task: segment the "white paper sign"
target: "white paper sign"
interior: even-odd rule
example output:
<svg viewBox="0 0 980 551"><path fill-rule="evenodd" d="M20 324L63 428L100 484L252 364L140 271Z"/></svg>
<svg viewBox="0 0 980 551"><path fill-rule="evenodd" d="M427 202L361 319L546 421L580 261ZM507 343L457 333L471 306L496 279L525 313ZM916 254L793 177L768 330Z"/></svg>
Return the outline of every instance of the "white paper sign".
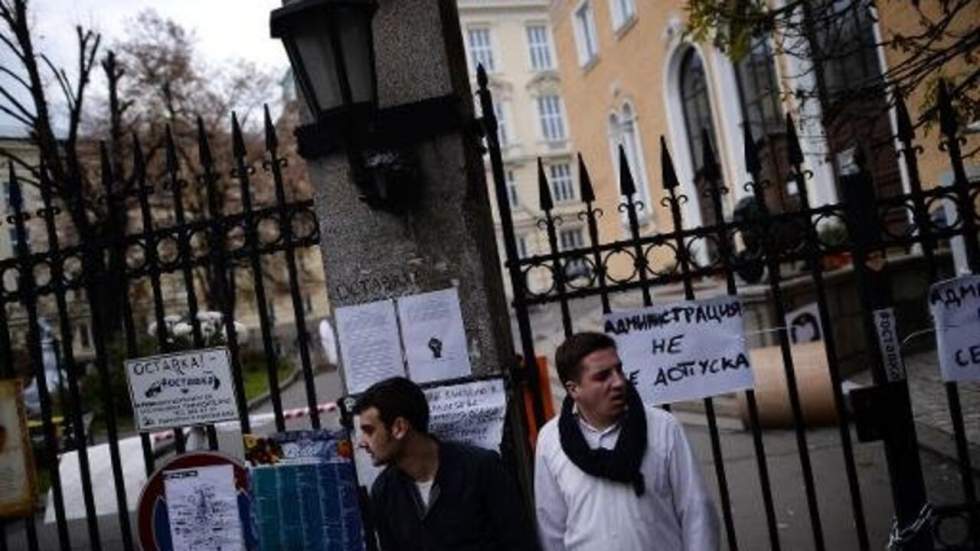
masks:
<svg viewBox="0 0 980 551"><path fill-rule="evenodd" d="M205 550L236 551L245 549L233 471L231 464L210 466L175 470L164 473L164 485L173 549L188 550Z"/></svg>
<svg viewBox="0 0 980 551"><path fill-rule="evenodd" d="M394 304L390 299L353 306L336 308L336 321L346 385L350 393L361 393L376 382L395 376L404 376L405 372Z"/></svg>
<svg viewBox="0 0 980 551"><path fill-rule="evenodd" d="M896 320L893 308L887 308L873 311L873 318L887 381L892 382L903 380L906 378L905 368L900 349L901 344L898 338Z"/></svg>
<svg viewBox="0 0 980 551"><path fill-rule="evenodd" d="M820 320L818 303L810 303L786 314L785 317L785 322L789 332L790 340L793 344L798 343L819 341L823 339L823 333Z"/></svg>
<svg viewBox="0 0 980 551"><path fill-rule="evenodd" d="M429 432L444 441L460 442L499 452L503 436L503 430L506 411L506 394L502 378L435 387L424 390L430 409ZM370 488L374 480L384 468L373 465L370 455L359 446L355 446L355 466L357 470L359 484ZM354 442L360 442L362 435L355 421Z"/></svg>
<svg viewBox="0 0 980 551"><path fill-rule="evenodd" d="M719 394L752 388L754 380L744 342L742 305L737 298L724 296L713 299L662 304L637 310L611 313L605 316L605 332L614 338L627 375L634 384L645 403L651 405L702 398Z"/></svg>
<svg viewBox="0 0 980 551"><path fill-rule="evenodd" d="M125 369L129 385L137 430L144 432L173 427L208 424L239 419L229 354L227 348L213 348L125 360Z"/></svg>
<svg viewBox="0 0 980 551"><path fill-rule="evenodd" d="M955 278L934 284L930 289L929 296L930 311L935 325L937 337L937 349L942 377L945 382L964 381L980 381L980 275L969 275Z"/></svg>
<svg viewBox="0 0 980 551"><path fill-rule="evenodd" d="M412 380L421 383L457 378L472 375L458 294L455 287L442 290L398 298L398 312L409 375Z"/></svg>

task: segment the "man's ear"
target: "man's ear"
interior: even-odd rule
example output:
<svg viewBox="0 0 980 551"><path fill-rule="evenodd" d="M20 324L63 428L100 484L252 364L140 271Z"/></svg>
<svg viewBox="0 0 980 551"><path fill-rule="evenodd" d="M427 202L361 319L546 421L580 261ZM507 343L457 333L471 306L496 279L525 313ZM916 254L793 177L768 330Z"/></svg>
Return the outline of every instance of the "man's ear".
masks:
<svg viewBox="0 0 980 551"><path fill-rule="evenodd" d="M391 428L391 434L396 440L400 440L406 436L409 431L411 425L409 423L404 417L397 417L393 422Z"/></svg>
<svg viewBox="0 0 980 551"><path fill-rule="evenodd" d="M564 383L565 388L567 393L571 396L574 401L577 397L579 386L575 381L569 380Z"/></svg>

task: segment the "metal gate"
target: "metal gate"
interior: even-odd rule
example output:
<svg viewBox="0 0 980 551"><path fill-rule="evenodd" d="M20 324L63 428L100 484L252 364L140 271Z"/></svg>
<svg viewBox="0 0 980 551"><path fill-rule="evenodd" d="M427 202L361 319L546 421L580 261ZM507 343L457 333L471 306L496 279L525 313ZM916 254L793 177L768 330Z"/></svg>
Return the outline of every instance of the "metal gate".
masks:
<svg viewBox="0 0 980 551"><path fill-rule="evenodd" d="M138 142L131 143L133 155L128 174L115 174L105 143L101 148L100 188L66 196L63 190L84 188L80 182L52 182L42 165L38 173L39 204L31 205L25 184L10 166L9 201L13 214L5 221L16 245L14 257L0 261L3 288L0 292L0 377L12 378L16 369L31 372L37 382L42 436L35 446L37 468L50 484L53 527L33 518L1 525L0 549L79 548L135 548L127 501L141 489L124 484L124 467L136 460L149 476L159 461L158 441L170 441L178 454L186 451L185 430L178 429L169 434L136 434L123 428L119 405L126 393L122 359L222 343L230 350L242 433L251 430L243 377L248 365L266 378L277 431L286 426L280 390L280 363L285 355L298 359L293 376L302 378L307 406L304 411L315 429L320 426L313 357L307 317L312 308L302 289L305 254L319 243L319 229L310 198L298 194L282 174L288 163L280 152L276 132L266 108L264 152L251 151L234 115L227 152L221 153L231 166L220 166L201 120L197 121L197 143L176 144L168 127L163 143L150 145L159 152L154 176L148 175L148 160ZM64 482L59 474L59 457L68 451L77 454L85 519L70 522L66 515ZM60 360L58 388L49 388L43 350L52 335ZM107 445L110 479L93 479L95 445ZM250 350L240 334L249 329L236 319L248 311L257 319L256 338ZM115 219L119 232L96 232L91 223L95 210ZM283 336L275 319L275 297L279 297L295 330ZM219 449L214 426L204 429L205 448ZM137 457L123 455L121 442L138 438ZM96 495L110 487L114 503L96 503ZM79 339L90 345L91 354L79 354ZM46 318L53 329L48 336L38 323ZM115 508L116 514L98 516L103 507ZM193 174L182 159L200 167ZM99 412L93 424L90 413Z"/></svg>
<svg viewBox="0 0 980 551"><path fill-rule="evenodd" d="M592 180L580 155L578 162L581 208L575 215L588 231L584 247L560 247L557 232L564 220L556 213L549 184L539 160L540 229L547 235L547 253L522 258L518 250L491 96L482 67L478 74L479 91L509 277L523 358L536 358L532 309L549 305L560 312L561 329L567 337L577 329L573 305L598 300L603 314L612 311L611 298L631 294L647 306L654 303L654 293L669 285L682 288L683 298L695 299L699 289L712 285L728 295L738 295L744 286L735 275L765 280L776 320L785 320L784 278L789 269L813 283L824 335L824 351L832 385L847 489L859 549L881 548L883 541L870 541L868 522L886 522L877 511L866 512L855 461L852 422L863 439L884 440L899 531L918 524L925 526L919 535L904 533L914 549L975 549L980 547L980 515L957 384L945 384L954 431L963 501L928 506L906 382L887 383L871 314L892 304L885 261L898 250L923 255L930 283L940 279L939 243L962 236L972 273L980 272L977 211L979 185L966 179L960 149L961 137L948 100L943 93L937 111L944 143L955 178L953 186L924 189L918 175L913 129L903 105L898 105L900 141L912 193L876 199L871 179L860 163L841 179L847 198L839 204L811 206L806 183L808 178L793 121L787 118L787 159L799 197L798 208L777 213L766 191L773 183L759 180L761 164L751 135L745 135L745 157L752 180L744 185L756 202L754 214L724 220L723 196L729 193L707 136L703 153L705 195L695 198L682 195L665 142L661 141L663 204L671 214L670 230L643 236L639 222L640 204L624 151L619 154L619 213L605 213L597 206ZM851 397L857 414L853 418L842 390L841 357L834 336L823 256L844 252L852 254L868 360L875 386ZM813 547L826 549L825 531L851 529L826 525L819 514L818 496L788 330L779 322L775 334L782 361L795 432L795 440ZM754 522L765 523L770 548L783 549L774 496L787 488L774 487L754 390L744 392L763 507ZM728 548L758 548L738 542L727 468L712 398L703 403ZM682 204L695 199L710 202L716 219L693 229L683 221ZM620 214L624 217L629 236L618 241L600 235L600 217ZM848 238L832 244L823 239L817 228L835 220L846 227ZM548 383L529 370L527 377L537 399L534 406L538 426L544 422L540 388ZM940 225L928 215L932 209L944 203L955 205L956 218ZM961 525L960 536L950 540L943 527L952 521ZM674 262L657 264L656 251L668 251ZM613 266L615 258L625 258L626 268ZM530 280L545 281L538 289ZM897 214L905 223L893 223Z"/></svg>

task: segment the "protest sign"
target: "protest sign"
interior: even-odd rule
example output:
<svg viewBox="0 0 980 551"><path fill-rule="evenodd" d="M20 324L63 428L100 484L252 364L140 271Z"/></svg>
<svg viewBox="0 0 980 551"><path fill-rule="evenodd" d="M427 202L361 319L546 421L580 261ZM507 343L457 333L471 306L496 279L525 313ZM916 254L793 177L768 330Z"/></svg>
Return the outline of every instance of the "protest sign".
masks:
<svg viewBox="0 0 980 551"><path fill-rule="evenodd" d="M635 385L644 402L649 405L696 399L753 387L753 377L745 347L742 306L737 298L726 296L712 299L661 304L641 309L607 314L604 323L605 332L615 339L626 375Z"/></svg>
<svg viewBox="0 0 980 551"><path fill-rule="evenodd" d="M945 382L970 381L980 381L980 275L969 275L955 278L934 284L929 290L929 305L935 326L937 339L937 349L942 377Z"/></svg>
<svg viewBox="0 0 980 551"><path fill-rule="evenodd" d="M229 354L227 348L211 348L126 360L125 369L129 385L137 430L143 432L165 428L207 424L238 419L238 412Z"/></svg>
<svg viewBox="0 0 980 551"><path fill-rule="evenodd" d="M216 549L232 551L244 551L245 545L239 512L233 465L225 464L170 470L163 473L164 485L172 546L174 550L193 549Z"/></svg>
<svg viewBox="0 0 980 551"><path fill-rule="evenodd" d="M346 385L350 393L362 392L375 382L391 377L405 375L404 364L394 303L390 300L383 300L369 303L337 308L335 314L340 345L341 359Z"/></svg>
<svg viewBox="0 0 980 551"><path fill-rule="evenodd" d="M471 372L467 343L457 290L451 287L443 290L401 297L397 302L399 319L410 379L420 383L451 379L468 376Z"/></svg>
<svg viewBox="0 0 980 551"><path fill-rule="evenodd" d="M352 462L352 446L342 433L323 430L301 430L274 434L267 437L244 435L245 455L252 468L250 480L253 503L253 516L258 533L261 549L287 549L301 551L363 551L365 544Z"/></svg>
<svg viewBox="0 0 980 551"><path fill-rule="evenodd" d="M0 518L29 516L34 513L36 476L29 437L23 395L22 382L16 379L0 380Z"/></svg>

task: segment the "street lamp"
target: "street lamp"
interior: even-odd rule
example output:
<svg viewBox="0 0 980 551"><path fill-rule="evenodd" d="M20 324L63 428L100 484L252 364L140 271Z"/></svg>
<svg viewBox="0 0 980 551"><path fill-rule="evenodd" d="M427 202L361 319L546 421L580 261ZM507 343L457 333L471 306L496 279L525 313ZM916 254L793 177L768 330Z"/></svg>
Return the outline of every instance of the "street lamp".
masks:
<svg viewBox="0 0 980 551"><path fill-rule="evenodd" d="M313 121L296 129L299 154L306 159L315 159L342 150L346 152L361 197L371 208L401 213L414 205L421 195L421 184L415 146L422 141L463 127L462 102L453 94L379 109L372 20L379 4L374 0L299 0L272 11L270 18L271 36L282 40L301 93Z"/></svg>

